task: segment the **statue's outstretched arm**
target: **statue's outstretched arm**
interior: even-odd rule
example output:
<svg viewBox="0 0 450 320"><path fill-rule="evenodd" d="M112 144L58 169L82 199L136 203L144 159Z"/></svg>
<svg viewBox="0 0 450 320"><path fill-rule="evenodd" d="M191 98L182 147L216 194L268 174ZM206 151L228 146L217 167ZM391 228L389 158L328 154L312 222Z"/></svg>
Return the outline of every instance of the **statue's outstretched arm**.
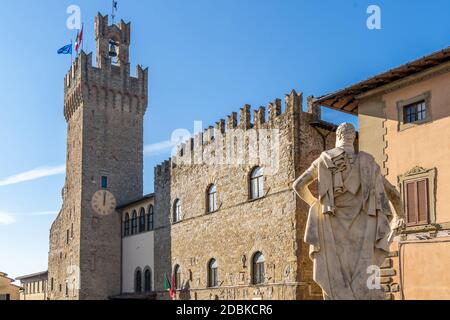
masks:
<svg viewBox="0 0 450 320"><path fill-rule="evenodd" d="M405 217L404 208L402 201L401 196L397 189L385 178L383 176L383 182L387 195L395 210L398 218L403 218Z"/></svg>
<svg viewBox="0 0 450 320"><path fill-rule="evenodd" d="M405 228L406 225L405 220L405 212L400 193L398 191L387 179L383 177L383 181L386 193L395 210L394 220L391 223L391 228L394 230L392 234L389 238L390 238L396 233L394 232Z"/></svg>
<svg viewBox="0 0 450 320"><path fill-rule="evenodd" d="M310 191L309 186L312 183L317 179L317 177L313 171L309 170L302 175L294 182L293 187L294 190L299 197L309 205L312 206L317 200Z"/></svg>

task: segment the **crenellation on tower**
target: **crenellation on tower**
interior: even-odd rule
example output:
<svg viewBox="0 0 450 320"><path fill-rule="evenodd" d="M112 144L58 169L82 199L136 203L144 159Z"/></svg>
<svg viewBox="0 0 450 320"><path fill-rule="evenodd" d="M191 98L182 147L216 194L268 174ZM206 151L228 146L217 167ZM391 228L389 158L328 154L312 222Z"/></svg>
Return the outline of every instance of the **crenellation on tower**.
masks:
<svg viewBox="0 0 450 320"><path fill-rule="evenodd" d="M297 94L296 90L292 90L290 94L285 96L285 112L293 113L296 112L301 112L302 110L303 93Z"/></svg>
<svg viewBox="0 0 450 320"><path fill-rule="evenodd" d="M262 125L266 123L265 116L266 108L261 106L259 109L254 111L254 124L257 129L262 127Z"/></svg>
<svg viewBox="0 0 450 320"><path fill-rule="evenodd" d="M240 110L240 117L238 125L239 128L246 130L251 128L252 127L251 118L251 106L247 104L242 108Z"/></svg>
<svg viewBox="0 0 450 320"><path fill-rule="evenodd" d="M227 130L232 130L236 128L237 126L237 114L236 112L232 112L227 118Z"/></svg>
<svg viewBox="0 0 450 320"><path fill-rule="evenodd" d="M225 120L223 119L221 119L217 122L216 123L215 128L219 134L220 133L221 135L225 134L226 128Z"/></svg>
<svg viewBox="0 0 450 320"><path fill-rule="evenodd" d="M268 106L269 112L269 121L273 121L280 115L281 115L282 104L281 99L275 99L273 102L269 103L269 108Z"/></svg>

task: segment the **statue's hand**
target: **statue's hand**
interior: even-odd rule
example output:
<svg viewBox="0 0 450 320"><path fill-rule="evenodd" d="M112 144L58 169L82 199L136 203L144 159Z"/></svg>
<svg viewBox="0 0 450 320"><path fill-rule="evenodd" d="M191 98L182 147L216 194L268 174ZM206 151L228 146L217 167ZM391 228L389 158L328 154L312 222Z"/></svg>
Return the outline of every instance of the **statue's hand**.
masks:
<svg viewBox="0 0 450 320"><path fill-rule="evenodd" d="M392 221L391 224L391 230L394 230L398 232L406 228L406 223L404 217L399 217L401 216L396 215Z"/></svg>

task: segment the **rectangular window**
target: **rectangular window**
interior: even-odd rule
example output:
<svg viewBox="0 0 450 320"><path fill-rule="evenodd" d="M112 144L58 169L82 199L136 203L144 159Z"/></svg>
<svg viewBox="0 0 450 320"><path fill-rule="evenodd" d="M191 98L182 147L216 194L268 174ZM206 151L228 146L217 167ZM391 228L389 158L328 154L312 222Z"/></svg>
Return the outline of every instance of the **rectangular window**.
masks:
<svg viewBox="0 0 450 320"><path fill-rule="evenodd" d="M429 186L428 179L424 179L405 183L405 198L407 225L412 226L428 224L429 222L429 201L428 197L429 191Z"/></svg>
<svg viewBox="0 0 450 320"><path fill-rule="evenodd" d="M103 189L107 189L108 187L108 178L106 176L102 176L101 181L101 188Z"/></svg>
<svg viewBox="0 0 450 320"><path fill-rule="evenodd" d="M404 118L404 124L417 122L425 120L427 117L427 113L426 102L425 100L421 100L421 101L411 104L404 106L404 112L403 110Z"/></svg>
<svg viewBox="0 0 450 320"><path fill-rule="evenodd" d="M69 228L66 232L66 244L69 244L70 235L70 231Z"/></svg>

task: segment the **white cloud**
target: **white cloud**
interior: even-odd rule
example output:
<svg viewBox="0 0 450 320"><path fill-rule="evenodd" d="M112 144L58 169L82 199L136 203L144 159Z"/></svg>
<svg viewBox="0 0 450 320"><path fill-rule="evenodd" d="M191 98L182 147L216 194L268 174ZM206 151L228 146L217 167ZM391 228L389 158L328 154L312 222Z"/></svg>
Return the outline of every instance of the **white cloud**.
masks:
<svg viewBox="0 0 450 320"><path fill-rule="evenodd" d="M161 154L166 152L170 150L176 146L179 143L175 141L171 141L167 140L169 141L165 141L145 146L144 149L144 154L148 156Z"/></svg>
<svg viewBox="0 0 450 320"><path fill-rule="evenodd" d="M56 215L60 212L57 211L46 211L42 212L34 212L26 214L24 215L39 216Z"/></svg>
<svg viewBox="0 0 450 320"><path fill-rule="evenodd" d="M9 225L13 224L17 222L16 217L23 216L47 216L56 215L60 212L56 211L46 211L38 212L18 213L13 213L2 211L0 211L0 225Z"/></svg>
<svg viewBox="0 0 450 320"><path fill-rule="evenodd" d="M4 212L0 212L0 225L8 225L12 224L16 222L16 220L12 214Z"/></svg>
<svg viewBox="0 0 450 320"><path fill-rule="evenodd" d="M34 180L46 177L57 175L64 174L66 169L65 165L59 165L61 166L49 167L42 167L38 168L22 173L2 179L0 181L0 186L6 186Z"/></svg>

